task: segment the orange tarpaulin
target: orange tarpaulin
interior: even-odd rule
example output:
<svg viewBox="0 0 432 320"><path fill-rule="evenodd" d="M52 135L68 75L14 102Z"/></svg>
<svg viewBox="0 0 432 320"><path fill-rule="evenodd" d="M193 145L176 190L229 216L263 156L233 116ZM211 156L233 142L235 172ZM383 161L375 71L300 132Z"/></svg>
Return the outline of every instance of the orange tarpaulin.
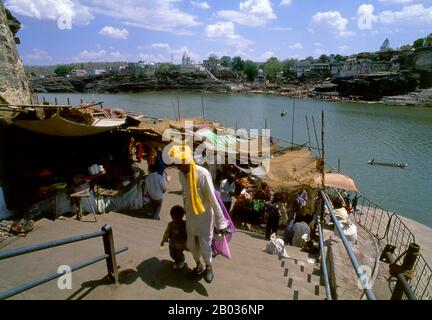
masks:
<svg viewBox="0 0 432 320"><path fill-rule="evenodd" d="M357 192L358 190L356 186L354 180L349 177L339 173L325 173L324 176L325 180L324 182L326 187L332 187L334 188ZM312 183L309 186L319 188L322 184L322 174L318 174L313 177Z"/></svg>

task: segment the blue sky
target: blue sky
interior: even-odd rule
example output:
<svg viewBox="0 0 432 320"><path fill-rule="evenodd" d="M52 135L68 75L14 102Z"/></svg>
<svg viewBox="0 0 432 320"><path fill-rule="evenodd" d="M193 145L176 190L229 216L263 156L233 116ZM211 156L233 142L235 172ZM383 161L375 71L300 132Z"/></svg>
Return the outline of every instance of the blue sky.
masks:
<svg viewBox="0 0 432 320"><path fill-rule="evenodd" d="M172 61L178 63L186 50L195 62L200 62L211 54L236 56L257 61L264 61L273 55L281 59L290 58L317 57L321 54L339 53L347 55L353 53L378 50L383 41L388 37L393 48L409 43L432 32L432 0L247 0L239 1L205 0L118 0L114 1L94 0L5 0L5 4L24 25L19 33L22 44L17 47L25 64L47 65L61 63L96 61L134 61L143 60L147 62Z"/></svg>

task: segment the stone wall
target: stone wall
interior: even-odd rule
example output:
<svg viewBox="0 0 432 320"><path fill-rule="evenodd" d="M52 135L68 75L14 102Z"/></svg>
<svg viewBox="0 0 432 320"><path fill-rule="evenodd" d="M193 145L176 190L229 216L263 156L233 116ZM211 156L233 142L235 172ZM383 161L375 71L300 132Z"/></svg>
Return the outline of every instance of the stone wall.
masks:
<svg viewBox="0 0 432 320"><path fill-rule="evenodd" d="M28 83L27 77L24 71L23 65L18 53L16 46L17 38L14 37L14 33L17 32L17 20L6 17L11 15L4 7L0 0L0 103L19 104L29 104L31 99L30 96L30 89Z"/></svg>

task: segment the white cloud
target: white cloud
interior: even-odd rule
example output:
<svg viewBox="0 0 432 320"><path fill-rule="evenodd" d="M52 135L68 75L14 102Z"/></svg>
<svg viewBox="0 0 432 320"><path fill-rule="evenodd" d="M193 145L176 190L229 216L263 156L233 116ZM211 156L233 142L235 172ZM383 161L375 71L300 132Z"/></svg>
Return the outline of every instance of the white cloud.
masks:
<svg viewBox="0 0 432 320"><path fill-rule="evenodd" d="M269 30L276 31L290 31L294 29L291 27L272 27L270 28L269 29Z"/></svg>
<svg viewBox="0 0 432 320"><path fill-rule="evenodd" d="M423 25L428 24L432 24L432 7L427 8L422 4L415 4L417 5L404 6L402 10L398 11L389 11L389 10L381 12L378 17L380 23L387 24L398 24L403 22L413 24L421 24Z"/></svg>
<svg viewBox="0 0 432 320"><path fill-rule="evenodd" d="M361 30L369 30L373 28L373 24L375 24L378 20L378 19L374 14L374 6L370 4L363 4L358 7L357 12L357 18L353 18L357 20L357 27Z"/></svg>
<svg viewBox="0 0 432 320"><path fill-rule="evenodd" d="M314 51L315 55L318 56L323 55L321 54L325 54L328 53L324 50L320 48L316 48Z"/></svg>
<svg viewBox="0 0 432 320"><path fill-rule="evenodd" d="M298 42L294 44L289 47L289 48L294 49L303 49L303 47L301 43L299 42Z"/></svg>
<svg viewBox="0 0 432 320"><path fill-rule="evenodd" d="M405 4L413 2L413 0L379 0L379 2L387 3L400 4Z"/></svg>
<svg viewBox="0 0 432 320"><path fill-rule="evenodd" d="M72 25L87 25L94 17L88 6L83 6L78 0L7 0L4 5L13 13L41 20L43 19L56 21L65 16L70 17L72 21Z"/></svg>
<svg viewBox="0 0 432 320"><path fill-rule="evenodd" d="M292 0L282 0L280 3L281 6L288 6L292 4Z"/></svg>
<svg viewBox="0 0 432 320"><path fill-rule="evenodd" d="M246 39L235 33L234 24L231 22L218 22L212 25L207 25L206 30L205 28L206 36L210 39L218 39L222 40L229 45L235 46L239 48L243 48L247 47L253 43L251 40Z"/></svg>
<svg viewBox="0 0 432 320"><path fill-rule="evenodd" d="M207 3L207 2L190 1L190 2L192 5L192 6L202 9L210 9L210 7Z"/></svg>
<svg viewBox="0 0 432 320"><path fill-rule="evenodd" d="M53 61L53 58L45 51L37 48L33 48L29 53L24 55L24 62L26 65L33 64L45 64L49 63Z"/></svg>
<svg viewBox="0 0 432 320"><path fill-rule="evenodd" d="M328 32L333 34L337 37L346 37L353 36L355 33L351 31L347 30L348 20L341 15L339 11L329 11L325 12L318 12L312 16L312 23L314 27L312 29L314 32L318 30L322 32Z"/></svg>
<svg viewBox="0 0 432 320"><path fill-rule="evenodd" d="M239 3L239 11L227 10L222 10L217 12L218 16L229 20L242 25L251 26L260 26L265 24L271 20L276 19L276 16L273 11L271 3L269 0L247 0Z"/></svg>
<svg viewBox="0 0 432 320"><path fill-rule="evenodd" d="M115 28L111 26L104 26L99 32L99 34L105 36L117 39L127 39L128 37L129 32L124 28L122 29Z"/></svg>
<svg viewBox="0 0 432 320"><path fill-rule="evenodd" d="M84 50L79 53L73 60L77 62L102 62L119 61L123 61L128 60L128 56L123 54L118 51L109 51L102 49L100 50Z"/></svg>
<svg viewBox="0 0 432 320"><path fill-rule="evenodd" d="M179 1L173 0L118 0L114 1L94 0L87 0L88 6L93 13L106 16L111 17L120 21L126 25L144 28L154 30L174 32L181 32L183 28L195 27L201 24L197 21L197 17L181 10L176 4Z"/></svg>
<svg viewBox="0 0 432 320"><path fill-rule="evenodd" d="M151 46L151 48L158 49L165 49L169 51L170 49L171 51L170 45L166 43L153 43Z"/></svg>
<svg viewBox="0 0 432 320"><path fill-rule="evenodd" d="M143 61L148 64L152 63L163 62L167 62L168 60L166 57L160 54L156 55L143 53L139 53L138 56L139 60Z"/></svg>
<svg viewBox="0 0 432 320"><path fill-rule="evenodd" d="M267 60L275 56L274 52L270 51L267 51L263 53L260 57L260 59Z"/></svg>
<svg viewBox="0 0 432 320"><path fill-rule="evenodd" d="M349 50L350 48L351 47L346 45L342 45L338 47L339 52L345 52Z"/></svg>
<svg viewBox="0 0 432 320"><path fill-rule="evenodd" d="M319 47L323 46L322 45L320 42L316 42L315 41L314 46Z"/></svg>

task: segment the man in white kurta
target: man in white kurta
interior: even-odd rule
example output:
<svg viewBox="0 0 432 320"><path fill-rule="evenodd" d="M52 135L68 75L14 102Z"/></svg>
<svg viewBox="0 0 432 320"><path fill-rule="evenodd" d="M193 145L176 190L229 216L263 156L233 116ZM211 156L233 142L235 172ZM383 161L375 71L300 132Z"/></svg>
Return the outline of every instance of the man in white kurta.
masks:
<svg viewBox="0 0 432 320"><path fill-rule="evenodd" d="M221 208L216 197L211 175L208 170L200 166L196 165L196 174L198 193L205 210L202 214L194 214L191 203L190 186L188 180L189 170L187 169L191 166L178 165L180 182L183 189L184 208L186 213L187 246L198 266L192 271L196 275L204 270L199 257L202 256L206 265L205 281L211 282L213 278L213 272L211 263L212 255L212 251L211 246L214 228L219 231L227 229L227 223L225 219Z"/></svg>

